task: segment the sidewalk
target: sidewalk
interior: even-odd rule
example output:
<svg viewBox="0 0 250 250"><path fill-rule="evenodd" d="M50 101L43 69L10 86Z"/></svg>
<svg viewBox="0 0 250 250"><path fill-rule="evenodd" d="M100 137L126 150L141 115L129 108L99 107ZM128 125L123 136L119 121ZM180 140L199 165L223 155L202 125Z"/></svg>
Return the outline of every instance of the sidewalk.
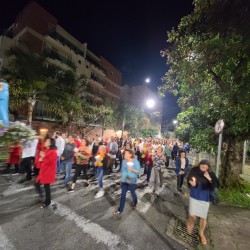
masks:
<svg viewBox="0 0 250 250"><path fill-rule="evenodd" d="M208 241L208 245L203 247L199 244L198 249L230 250L242 250L249 249L250 221L250 210L236 207L228 207L223 205L217 206L211 205L209 210L208 221L208 225L206 230L206 234ZM166 196L167 190L171 189L176 199L180 200L182 205L177 205L175 200L168 200L167 207L171 212L175 218L172 219L176 221L176 218L180 219L182 222L186 222L186 216L188 209L189 189L185 186L181 194L176 192L176 177L174 172L171 168L166 170L164 174L164 181L166 185L162 192L161 191L160 196L164 202ZM167 229L166 233L171 235L170 228L177 222L173 222L172 225L167 225ZM193 249L189 245L188 249ZM179 242L181 241L177 239Z"/></svg>

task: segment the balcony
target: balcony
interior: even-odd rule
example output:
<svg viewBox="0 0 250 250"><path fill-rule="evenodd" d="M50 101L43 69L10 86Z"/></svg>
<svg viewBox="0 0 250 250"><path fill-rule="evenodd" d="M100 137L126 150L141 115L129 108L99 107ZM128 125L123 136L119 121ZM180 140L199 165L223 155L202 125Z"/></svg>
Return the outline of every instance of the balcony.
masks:
<svg viewBox="0 0 250 250"><path fill-rule="evenodd" d="M55 51L51 50L50 52L45 52L46 56L53 60L52 62L53 62L59 66L65 68L63 69L69 70L71 67L71 69L75 69L76 67L74 63L70 60L64 56L60 54Z"/></svg>
<svg viewBox="0 0 250 250"><path fill-rule="evenodd" d="M48 34L47 38L50 39L50 37L57 41L63 46L70 50L74 51L76 53L74 54L81 55L82 57L86 56L84 54L84 51L71 42L60 34L54 30L50 30L52 31Z"/></svg>

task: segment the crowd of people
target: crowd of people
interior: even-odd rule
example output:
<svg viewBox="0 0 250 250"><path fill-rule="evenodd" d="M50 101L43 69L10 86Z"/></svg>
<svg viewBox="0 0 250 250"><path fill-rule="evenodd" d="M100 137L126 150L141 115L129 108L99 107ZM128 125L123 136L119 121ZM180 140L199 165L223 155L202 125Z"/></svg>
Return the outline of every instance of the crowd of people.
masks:
<svg viewBox="0 0 250 250"><path fill-rule="evenodd" d="M181 144L178 140L171 140L148 138L119 138L111 136L110 140L102 138L81 138L75 134L69 135L57 131L49 136L48 130L40 130L40 135L32 141L23 145L17 142L10 148L10 154L7 164L7 172L13 164L16 172L25 175L23 181L27 181L31 180L33 175L35 176L35 186L38 193L42 198L42 192L41 185L44 185L45 195L45 199L40 208L48 207L51 203L51 194L50 185L57 180L62 181L60 188L66 188L69 194L75 191L77 179L83 172L84 188L90 185L89 176L90 171L92 176L97 177L99 189L94 198L99 198L105 195L103 180L103 175L112 175L113 171L117 172L121 171L121 188L122 190L119 208L114 213L115 216L123 213L125 205L126 193L130 191L132 198L131 208L136 208L137 204L136 186L138 178L145 174L145 184L153 186L153 194L154 192L157 196L163 187L163 171L170 166L174 167L177 178L177 188L178 192L182 192L182 186L186 177L190 192L190 200L189 217L187 221L187 230L191 233L194 227L196 217L200 217L200 225L199 234L202 244L206 245L207 241L204 235L204 230L206 226L206 220L210 202L210 195L214 188L218 188L218 180L212 171L211 173L209 161L205 160L201 161L197 167L190 168L189 161L187 157L187 153L191 149L188 143ZM71 168L75 169L74 174Z"/></svg>

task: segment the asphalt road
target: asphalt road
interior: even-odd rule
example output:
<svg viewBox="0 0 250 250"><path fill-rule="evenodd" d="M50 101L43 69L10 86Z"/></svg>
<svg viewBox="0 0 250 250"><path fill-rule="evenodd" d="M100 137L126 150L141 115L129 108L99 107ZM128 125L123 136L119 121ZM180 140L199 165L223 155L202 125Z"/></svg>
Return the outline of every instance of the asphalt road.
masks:
<svg viewBox="0 0 250 250"><path fill-rule="evenodd" d="M32 250L35 249L47 250L58 249L62 250L66 249L111 250L115 249L144 250L165 250L172 249L183 250L186 248L169 237L165 234L166 228L171 216L167 207L160 197L154 196L144 184L145 176L141 176L137 191L139 202L135 211L130 206L130 193L127 194L127 200L124 213L120 216L114 216L113 212L118 208L120 199L120 181L119 174L114 174L110 177L105 176L104 185L106 190L104 197L97 199L93 198L98 190L97 181L93 181L89 187L83 187L83 179L77 182L75 193L67 193L66 189L60 188L61 180L52 185L52 205L48 208L40 209L41 201L34 190L33 182L18 183L20 179L20 175L0 175L0 249ZM165 196L169 199L175 202L173 194L165 188Z"/></svg>

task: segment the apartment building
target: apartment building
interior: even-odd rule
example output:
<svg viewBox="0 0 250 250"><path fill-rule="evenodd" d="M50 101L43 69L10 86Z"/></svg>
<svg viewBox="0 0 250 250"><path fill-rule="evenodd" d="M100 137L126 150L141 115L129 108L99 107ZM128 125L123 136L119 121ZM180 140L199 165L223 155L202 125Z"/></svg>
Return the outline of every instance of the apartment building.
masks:
<svg viewBox="0 0 250 250"><path fill-rule="evenodd" d="M84 93L80 93L85 101L97 104L103 103L106 99L110 100L114 103L118 103L120 100L120 90L122 82L122 73L110 63L102 57L99 57L89 50L86 43L82 43L59 25L57 18L52 15L35 2L30 2L19 14L15 21L7 31L0 38L0 67L6 64L8 61L4 53L8 48L19 43L19 41L22 41L29 45L32 50L39 54L46 53L49 61L66 70L75 69L77 74L81 75L81 74L85 75L89 84L87 89ZM53 120L53 115L47 111L43 103L37 103L34 114L35 118Z"/></svg>

